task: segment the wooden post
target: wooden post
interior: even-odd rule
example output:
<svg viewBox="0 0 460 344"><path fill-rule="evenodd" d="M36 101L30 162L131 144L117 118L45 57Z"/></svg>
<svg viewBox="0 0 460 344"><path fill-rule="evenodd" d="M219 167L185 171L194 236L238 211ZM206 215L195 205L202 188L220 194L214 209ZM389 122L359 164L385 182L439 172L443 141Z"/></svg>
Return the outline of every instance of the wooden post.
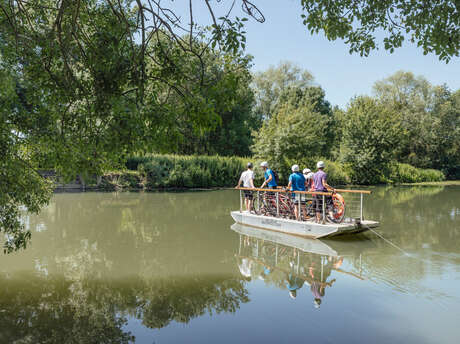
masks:
<svg viewBox="0 0 460 344"><path fill-rule="evenodd" d="M240 190L240 214L242 211L242 207L243 209L242 202L243 204L242 199L242 190Z"/></svg>
<svg viewBox="0 0 460 344"><path fill-rule="evenodd" d="M363 219L363 193L361 193L360 196L360 220L362 223Z"/></svg>

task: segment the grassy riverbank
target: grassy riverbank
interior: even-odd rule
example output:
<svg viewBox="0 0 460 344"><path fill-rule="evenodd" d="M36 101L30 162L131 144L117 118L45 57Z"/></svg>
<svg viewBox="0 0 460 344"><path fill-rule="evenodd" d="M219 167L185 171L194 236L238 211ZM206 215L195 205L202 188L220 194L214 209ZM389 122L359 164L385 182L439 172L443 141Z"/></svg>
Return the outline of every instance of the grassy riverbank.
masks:
<svg viewBox="0 0 460 344"><path fill-rule="evenodd" d="M402 183L401 185L420 186L460 186L460 180L445 180L447 181L434 182L430 182L410 183Z"/></svg>
<svg viewBox="0 0 460 344"><path fill-rule="evenodd" d="M261 161L247 158L233 157L207 156L157 155L150 155L141 157L131 157L126 164L126 170L106 172L96 188L104 190L147 190L170 189L204 189L228 187L235 186L240 174L246 167L247 161L252 161L255 166L256 185L260 185L263 179L262 172L257 166ZM410 184L417 183L421 185L449 183L440 171L428 169L419 169L406 164L395 163L390 166L387 173L381 176L381 184ZM353 171L348 167L338 162L326 161L326 171L329 176L329 182L333 185L346 185L351 183ZM287 178L290 172L289 167L290 162L286 162L286 167L278 169L282 185L287 185ZM301 168L314 166L313 161L300 162Z"/></svg>

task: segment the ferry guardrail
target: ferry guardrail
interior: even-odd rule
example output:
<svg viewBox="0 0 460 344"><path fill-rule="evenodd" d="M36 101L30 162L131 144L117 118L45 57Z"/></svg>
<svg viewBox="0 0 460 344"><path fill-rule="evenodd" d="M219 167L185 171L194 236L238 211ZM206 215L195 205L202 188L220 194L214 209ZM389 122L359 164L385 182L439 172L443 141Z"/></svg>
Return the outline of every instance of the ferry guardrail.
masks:
<svg viewBox="0 0 460 344"><path fill-rule="evenodd" d="M257 191L258 211L260 211L260 192L267 192L276 193L276 217L279 217L279 193L287 193L305 195L322 195L322 213L323 224L326 220L326 196L332 196L335 192L327 192L305 191L293 191L286 189L288 188L279 187L275 189L265 188L256 188L236 187L235 189L240 190L240 213L243 209L243 202L242 191ZM363 195L373 193L369 190L361 190L339 189L333 189L337 192L343 193L358 194L360 195L359 218L361 222L364 220L363 209ZM301 196L298 199L299 215L301 212Z"/></svg>

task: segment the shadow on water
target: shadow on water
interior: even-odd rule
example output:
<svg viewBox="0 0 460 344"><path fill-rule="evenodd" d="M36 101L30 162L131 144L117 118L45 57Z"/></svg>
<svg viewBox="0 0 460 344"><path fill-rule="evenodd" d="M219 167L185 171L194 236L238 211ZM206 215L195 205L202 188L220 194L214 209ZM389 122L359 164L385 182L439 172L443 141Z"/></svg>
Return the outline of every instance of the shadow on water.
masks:
<svg viewBox="0 0 460 344"><path fill-rule="evenodd" d="M111 194L107 193L57 194L49 207L38 216L25 216L25 224L33 233L33 244L25 251L0 258L0 343L128 343L134 341L128 319L137 319L147 329L163 329L175 323L185 324L198 317L229 313L238 314L243 305L250 307L253 302L250 291L255 284L273 288L297 303L300 292L312 299L310 309L332 307L337 300L329 295L349 292L350 285L364 297L377 293L381 299L391 295L413 295L438 302L448 299L460 300L460 294L442 284L443 279L459 280L460 262L460 188L405 188L377 187L365 204L365 217L382 222L379 232L413 256L406 257L373 234L369 233L332 240L310 240L233 224L228 213L238 207L238 198L233 191ZM371 311L361 304L363 313Z"/></svg>

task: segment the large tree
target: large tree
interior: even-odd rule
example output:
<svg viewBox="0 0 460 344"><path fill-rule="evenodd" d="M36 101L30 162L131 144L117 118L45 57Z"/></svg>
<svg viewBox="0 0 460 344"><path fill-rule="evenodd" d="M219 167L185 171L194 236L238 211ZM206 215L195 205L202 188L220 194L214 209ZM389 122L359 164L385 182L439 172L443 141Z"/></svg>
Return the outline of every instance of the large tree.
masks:
<svg viewBox="0 0 460 344"><path fill-rule="evenodd" d="M220 119L215 99L223 89L216 86L212 73L206 73L207 66L204 55L210 48L222 51L230 62L244 46L243 19L216 18L211 4L206 0L212 24L208 27L199 26L194 22L191 2L189 26L181 22L171 9L165 7L157 1L65 0L56 2L51 0L29 1L0 1L0 69L7 92L0 93L2 108L1 146L3 151L0 206L0 230L8 235L4 246L7 251L23 247L30 235L22 227L17 215L21 206L25 205L29 211L37 211L49 200L50 188L37 174L39 167L54 166L62 176L71 178L78 174L98 174L107 169L119 166L129 152L143 150L165 150L165 146L179 135L176 125L178 117L195 131L205 131L215 128ZM232 96L230 91L218 105L225 109ZM249 15L251 9L249 5L243 8Z"/></svg>
<svg viewBox="0 0 460 344"><path fill-rule="evenodd" d="M423 77L414 75L409 72L400 71L387 78L375 83L374 88L375 95L379 102L389 109L399 120L401 128L401 135L399 144L393 148L397 160L422 168L433 168L443 170L449 178L456 177L456 166L460 165L459 153L460 139L460 114L457 96L450 91L445 85L433 86Z"/></svg>
<svg viewBox="0 0 460 344"><path fill-rule="evenodd" d="M254 73L253 86L256 99L256 104L254 111L258 117L262 120L270 119L273 113L281 95L287 88L291 87L300 88L302 89L312 85L313 77L311 73L295 64L288 61L284 61L275 66L270 66L267 70Z"/></svg>
<svg viewBox="0 0 460 344"><path fill-rule="evenodd" d="M375 99L368 97L358 97L353 99L343 119L341 157L343 162L350 165L352 173L352 182L359 184L375 184L383 181L389 167L390 161L394 158L393 148L398 142L401 133L401 129L398 118L390 109L378 103Z"/></svg>
<svg viewBox="0 0 460 344"><path fill-rule="evenodd" d="M333 122L332 111L329 103L325 98L325 92L319 87L310 87L304 88L288 88L280 97L280 101L274 114L255 135L255 141L253 149L256 156L269 161L276 169L285 168L286 162L292 160L299 160L311 157L328 156L333 142Z"/></svg>

